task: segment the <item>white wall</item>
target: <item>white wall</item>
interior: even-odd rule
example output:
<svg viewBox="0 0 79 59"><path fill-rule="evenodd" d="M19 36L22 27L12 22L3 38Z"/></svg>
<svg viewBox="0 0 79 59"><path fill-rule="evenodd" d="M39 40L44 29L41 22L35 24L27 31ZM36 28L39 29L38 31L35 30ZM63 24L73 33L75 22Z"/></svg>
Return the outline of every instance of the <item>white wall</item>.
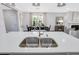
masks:
<svg viewBox="0 0 79 59"><path fill-rule="evenodd" d="M56 17L60 17L60 16L64 17L64 23L65 27L67 23L66 21L68 18L67 13L47 13L47 25L51 25L51 30L54 30L56 22Z"/></svg>
<svg viewBox="0 0 79 59"><path fill-rule="evenodd" d="M30 13L21 13L23 14L22 17L23 15L22 24L23 28L26 29L26 25L28 25L29 27L30 23Z"/></svg>
<svg viewBox="0 0 79 59"><path fill-rule="evenodd" d="M47 26L50 26L51 24L51 30L54 30L55 22L55 15L54 14L56 13L47 13L47 18L46 16L47 20L46 18L47 22L46 20L47 24Z"/></svg>
<svg viewBox="0 0 79 59"><path fill-rule="evenodd" d="M3 15L2 11L2 7L0 3L0 33L5 33L6 32L5 27Z"/></svg>
<svg viewBox="0 0 79 59"><path fill-rule="evenodd" d="M56 22L56 18L57 16L61 16L64 17L64 23L65 27L70 28L70 22L72 22L72 11L68 11L70 12L62 12L58 13L60 12L56 12L52 13L54 12L48 13L47 14L47 25L51 25L51 30L54 30L54 27Z"/></svg>

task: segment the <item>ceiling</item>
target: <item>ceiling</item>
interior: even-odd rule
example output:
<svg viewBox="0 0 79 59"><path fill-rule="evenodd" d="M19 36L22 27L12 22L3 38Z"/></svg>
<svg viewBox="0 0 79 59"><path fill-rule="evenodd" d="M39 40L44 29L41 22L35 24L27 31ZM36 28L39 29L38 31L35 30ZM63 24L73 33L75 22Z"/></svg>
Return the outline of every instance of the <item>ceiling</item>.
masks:
<svg viewBox="0 0 79 59"><path fill-rule="evenodd" d="M57 3L40 3L40 6L33 6L32 3L15 3L16 6L15 7L24 12L61 12L74 11L79 11L79 3L66 3L66 5L62 7L57 7Z"/></svg>

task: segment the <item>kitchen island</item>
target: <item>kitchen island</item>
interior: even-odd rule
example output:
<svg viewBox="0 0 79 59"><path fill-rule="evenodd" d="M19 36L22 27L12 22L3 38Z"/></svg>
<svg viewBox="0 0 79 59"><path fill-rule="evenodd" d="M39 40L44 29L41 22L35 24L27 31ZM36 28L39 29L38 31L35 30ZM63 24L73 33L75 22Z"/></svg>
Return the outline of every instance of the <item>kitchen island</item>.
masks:
<svg viewBox="0 0 79 59"><path fill-rule="evenodd" d="M47 34L49 38L52 38L57 42L58 46L59 47L55 47L43 48L42 47L36 48L30 48L32 47L29 48L25 47L27 48L23 48L19 47L19 44L25 39L23 38L30 37L39 37L38 34L38 32L10 32L8 33L4 33L0 35L0 54L79 54L79 39L76 38L70 35L63 32L44 32L42 36L41 34L41 37L48 37L46 36Z"/></svg>

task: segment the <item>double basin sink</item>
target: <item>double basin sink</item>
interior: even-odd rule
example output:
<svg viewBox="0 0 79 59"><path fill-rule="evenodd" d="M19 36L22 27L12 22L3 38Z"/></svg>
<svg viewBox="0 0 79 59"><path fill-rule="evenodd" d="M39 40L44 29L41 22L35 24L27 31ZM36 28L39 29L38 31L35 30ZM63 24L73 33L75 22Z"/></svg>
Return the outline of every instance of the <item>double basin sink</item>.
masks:
<svg viewBox="0 0 79 59"><path fill-rule="evenodd" d="M19 47L47 47L45 48L52 47L57 47L58 46L56 42L51 38L44 38L32 37L28 37L26 38L20 43Z"/></svg>

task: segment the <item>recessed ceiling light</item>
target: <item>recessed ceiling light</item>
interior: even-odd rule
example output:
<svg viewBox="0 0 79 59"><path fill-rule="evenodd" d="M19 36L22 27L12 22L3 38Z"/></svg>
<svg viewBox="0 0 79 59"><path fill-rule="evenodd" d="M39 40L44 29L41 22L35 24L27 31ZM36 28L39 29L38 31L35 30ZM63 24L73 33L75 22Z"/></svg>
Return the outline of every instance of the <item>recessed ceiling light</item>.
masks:
<svg viewBox="0 0 79 59"><path fill-rule="evenodd" d="M62 7L66 5L66 3L57 3L57 7Z"/></svg>
<svg viewBox="0 0 79 59"><path fill-rule="evenodd" d="M40 3L32 3L32 6L40 6Z"/></svg>

